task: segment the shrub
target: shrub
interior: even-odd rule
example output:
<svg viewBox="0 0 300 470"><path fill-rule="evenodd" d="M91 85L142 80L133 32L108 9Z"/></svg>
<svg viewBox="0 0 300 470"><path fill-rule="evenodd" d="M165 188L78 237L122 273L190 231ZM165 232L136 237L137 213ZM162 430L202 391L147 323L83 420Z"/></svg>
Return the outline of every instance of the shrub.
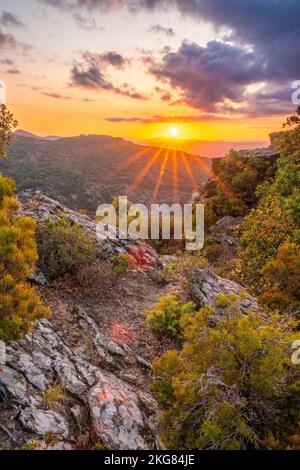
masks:
<svg viewBox="0 0 300 470"><path fill-rule="evenodd" d="M17 122L13 116L4 104L0 104L0 157L7 157L7 148L10 142L12 134L11 133L13 129L17 127Z"/></svg>
<svg viewBox="0 0 300 470"><path fill-rule="evenodd" d="M98 253L98 249L95 243L87 233L78 225L72 223L65 219L61 219L55 222L49 221L38 226L36 236L38 244L39 258L39 266L46 276L52 279L62 276L66 274L76 275L84 266L88 266L96 260Z"/></svg>
<svg viewBox="0 0 300 470"><path fill-rule="evenodd" d="M292 234L295 227L294 221L290 215L287 201L281 198L276 192L272 192L261 200L256 209L253 209L245 219L242 227L241 244L241 252L240 250L241 260L240 266L243 276L243 280L257 292L260 293L271 287L266 283L262 281L262 277L263 269L267 263L276 257L277 250L282 243L284 243L288 236Z"/></svg>
<svg viewBox="0 0 300 470"><path fill-rule="evenodd" d="M185 317L192 316L195 310L195 305L191 302L183 304L173 295L167 295L160 298L156 305L152 310L146 311L146 320L154 332L159 336L165 335L170 337L179 339L181 335L181 330L180 321Z"/></svg>
<svg viewBox="0 0 300 470"><path fill-rule="evenodd" d="M269 261L263 269L263 273L270 283L280 291L282 291L300 301L300 247L294 243L286 242L279 247L277 254L276 259Z"/></svg>
<svg viewBox="0 0 300 470"><path fill-rule="evenodd" d="M76 274L76 280L79 286L86 288L92 287L98 291L96 295L101 295L105 296L115 286L116 280L116 274L113 269L112 263L107 260L97 260L92 264L88 264L81 266L78 270Z"/></svg>
<svg viewBox="0 0 300 470"><path fill-rule="evenodd" d="M247 315L242 314L238 305L228 305L228 315L224 315L213 328L211 321L215 314L213 309L207 306L185 320L184 336L185 342L181 351L170 350L154 362L154 382L151 389L164 411L161 419L162 439L167 447L173 449L250 449L264 447L263 441L272 433L280 440L283 447L289 435L294 435L300 418L299 401L300 370L293 365L291 360L292 342L299 336L293 332L296 325L291 319L272 315L262 315L249 311Z"/></svg>
<svg viewBox="0 0 300 470"><path fill-rule="evenodd" d="M129 266L129 259L127 254L123 253L117 255L112 258L113 266L113 271L117 274L125 274Z"/></svg>
<svg viewBox="0 0 300 470"><path fill-rule="evenodd" d="M216 297L215 302L217 307L222 308L226 308L228 306L229 300L227 295L225 294L220 294Z"/></svg>
<svg viewBox="0 0 300 470"><path fill-rule="evenodd" d="M243 153L232 150L226 157L214 160L212 164L213 178L209 180L204 189L204 194L206 194L205 205L205 210L206 228L215 223L219 218L229 215L236 216L245 215L254 206L258 199L256 192L257 187L262 183L273 179L276 169L276 161L277 157L266 159L260 158L253 154L246 157Z"/></svg>
<svg viewBox="0 0 300 470"><path fill-rule="evenodd" d="M276 296L280 302L277 306L282 309L288 298L299 298L299 250L300 240L299 236L300 218L300 150L288 155L283 155L278 161L278 169L273 184L261 191L261 199L257 206L245 219L243 226L243 232L241 236L241 268L243 280L251 286L256 293L263 294L271 289L270 293L261 298L266 304L275 305ZM289 133L283 132L280 138L289 141ZM283 295L278 296L281 291Z"/></svg>
<svg viewBox="0 0 300 470"><path fill-rule="evenodd" d="M0 338L8 340L17 338L29 332L33 321L44 316L50 316L50 310L44 307L41 300L34 290L26 281L28 277L35 269L35 264L37 260L37 253L36 244L34 240L35 224L33 220L18 214L19 205L15 195L15 187L14 182L10 179L0 176Z"/></svg>

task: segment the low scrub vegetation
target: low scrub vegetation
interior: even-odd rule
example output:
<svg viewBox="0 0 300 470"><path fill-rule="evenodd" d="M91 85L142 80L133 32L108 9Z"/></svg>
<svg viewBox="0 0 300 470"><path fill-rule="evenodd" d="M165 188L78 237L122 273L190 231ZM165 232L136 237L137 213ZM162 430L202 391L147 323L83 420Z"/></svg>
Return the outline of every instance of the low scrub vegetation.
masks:
<svg viewBox="0 0 300 470"><path fill-rule="evenodd" d="M269 448L273 442L280 442L281 448L289 445L290 440L299 430L299 394L300 372L291 362L292 341L299 336L294 332L296 325L290 318L283 318L276 314L262 315L249 311L247 315L242 314L237 303L232 304L231 300L222 295L222 305L226 306L230 314L225 316L212 328L211 323L216 311L206 306L193 315L184 316L182 325L185 342L181 350L170 350L153 363L155 379L152 390L164 412L161 420L162 438L166 446L173 449L242 449Z"/></svg>
<svg viewBox="0 0 300 470"><path fill-rule="evenodd" d="M36 236L38 244L39 260L39 265L41 269L48 278L53 279L57 278L66 274L76 275L82 269L94 263L98 256L99 250L96 244L80 226L72 223L65 219L61 219L55 222L49 221L38 226Z"/></svg>
<svg viewBox="0 0 300 470"><path fill-rule="evenodd" d="M185 318L192 316L195 310L195 306L193 302L183 303L178 300L175 295L168 295L161 297L153 309L146 312L146 320L154 332L159 336L168 336L174 339L180 339L182 332L181 324Z"/></svg>
<svg viewBox="0 0 300 470"><path fill-rule="evenodd" d="M0 176L0 339L8 340L16 339L30 331L33 321L45 316L50 316L51 312L44 305L34 289L27 282L28 276L34 272L38 257L36 244L34 239L35 225L33 220L19 214L19 204L15 194L15 185L12 179ZM16 123L11 115L4 105L0 106L0 156L6 156L6 148L10 140L10 134Z"/></svg>

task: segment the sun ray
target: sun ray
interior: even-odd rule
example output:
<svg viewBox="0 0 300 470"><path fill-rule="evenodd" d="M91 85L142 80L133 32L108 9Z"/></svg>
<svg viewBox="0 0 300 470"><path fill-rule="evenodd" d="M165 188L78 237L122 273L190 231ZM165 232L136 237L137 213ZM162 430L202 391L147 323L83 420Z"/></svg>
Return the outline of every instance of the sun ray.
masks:
<svg viewBox="0 0 300 470"><path fill-rule="evenodd" d="M170 151L169 149L165 149L165 155L163 160L161 166L157 182L156 183L152 196L151 200L154 202L159 192L160 187L165 171L168 160L169 159Z"/></svg>
<svg viewBox="0 0 300 470"><path fill-rule="evenodd" d="M117 174L131 166L133 163L142 158L146 154L152 150L150 147L145 147L137 153L132 156L125 162L124 162L116 167L113 174Z"/></svg>
<svg viewBox="0 0 300 470"><path fill-rule="evenodd" d="M208 177L213 177L223 192L227 196L238 204L242 204L242 202L234 192L232 189L227 186L226 185L217 175L213 174L211 167L206 163L204 158L201 157L196 155L192 155L192 157L201 168L207 173Z"/></svg>
<svg viewBox="0 0 300 470"><path fill-rule="evenodd" d="M179 202L179 189L178 170L178 162L177 157L178 159L177 150L175 149L175 145L174 144L172 151L172 162L173 176L172 181L173 179L173 195L176 202Z"/></svg>
<svg viewBox="0 0 300 470"><path fill-rule="evenodd" d="M161 153L162 153L163 149L164 148L159 148L155 154L151 157L147 164L143 169L137 176L131 185L128 191L128 196L129 196L138 188L153 166Z"/></svg>
<svg viewBox="0 0 300 470"><path fill-rule="evenodd" d="M188 160L186 155L182 150L181 152L182 160L187 174L191 182L193 190L193 192L198 189L199 184L197 184L196 179L192 172L189 161Z"/></svg>

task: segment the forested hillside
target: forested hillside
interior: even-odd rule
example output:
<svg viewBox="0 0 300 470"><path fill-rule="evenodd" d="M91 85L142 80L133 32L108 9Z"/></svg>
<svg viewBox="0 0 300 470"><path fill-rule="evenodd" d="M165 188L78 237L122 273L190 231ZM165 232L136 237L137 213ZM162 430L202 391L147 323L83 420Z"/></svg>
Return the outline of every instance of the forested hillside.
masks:
<svg viewBox="0 0 300 470"><path fill-rule="evenodd" d="M159 202L186 202L190 200L193 189L192 184L196 190L197 183L206 179L210 168L210 160L189 155L179 151L165 150L153 147L145 147L137 145L119 138L92 135L64 138L54 141L44 140L17 135L13 139L9 152L9 160L0 162L0 170L4 175L11 176L16 182L17 190L20 194L25 190L39 190L74 209L84 209L94 213L100 203L109 203L115 196L128 195L133 200L140 203ZM157 188L157 182L161 173L161 184Z"/></svg>

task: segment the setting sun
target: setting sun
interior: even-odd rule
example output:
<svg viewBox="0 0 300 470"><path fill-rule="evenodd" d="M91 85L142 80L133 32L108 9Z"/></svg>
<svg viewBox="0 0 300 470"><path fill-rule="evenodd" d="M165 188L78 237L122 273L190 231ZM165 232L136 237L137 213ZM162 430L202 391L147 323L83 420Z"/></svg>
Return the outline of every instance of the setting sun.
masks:
<svg viewBox="0 0 300 470"><path fill-rule="evenodd" d="M173 127L171 128L170 128L169 132L171 137L176 138L174 137L178 137L178 128L174 127Z"/></svg>

